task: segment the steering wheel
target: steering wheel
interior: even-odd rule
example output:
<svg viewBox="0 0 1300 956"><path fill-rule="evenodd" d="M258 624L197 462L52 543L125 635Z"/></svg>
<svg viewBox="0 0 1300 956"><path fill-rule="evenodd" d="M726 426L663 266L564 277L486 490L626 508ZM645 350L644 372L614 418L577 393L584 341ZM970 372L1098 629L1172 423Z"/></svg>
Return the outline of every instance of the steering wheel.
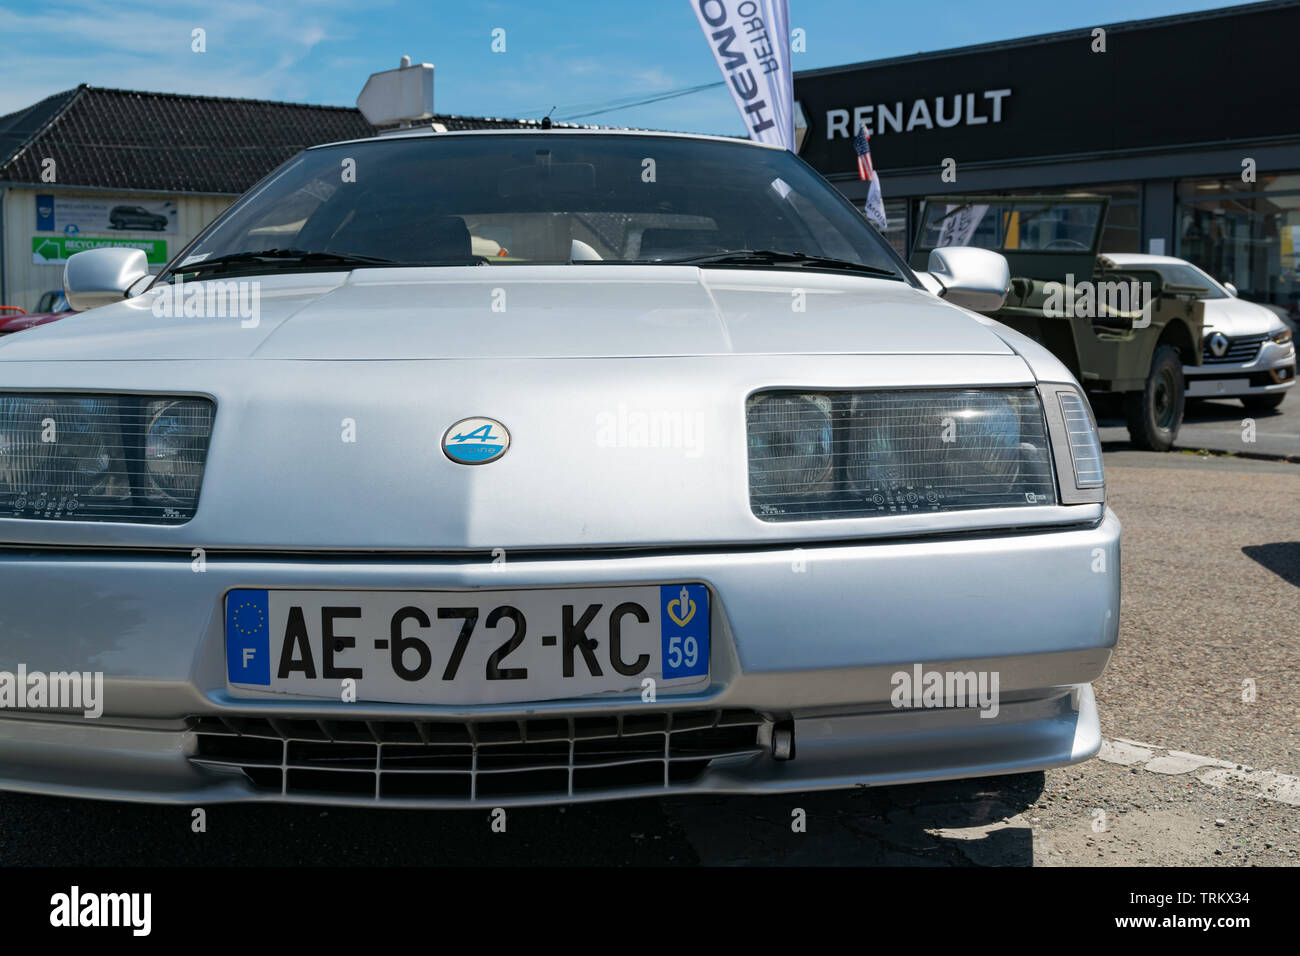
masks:
<svg viewBox="0 0 1300 956"><path fill-rule="evenodd" d="M1059 249L1071 250L1088 251L1088 246L1076 240L1065 238L1060 238L1049 243L1043 248L1046 250L1061 250Z"/></svg>

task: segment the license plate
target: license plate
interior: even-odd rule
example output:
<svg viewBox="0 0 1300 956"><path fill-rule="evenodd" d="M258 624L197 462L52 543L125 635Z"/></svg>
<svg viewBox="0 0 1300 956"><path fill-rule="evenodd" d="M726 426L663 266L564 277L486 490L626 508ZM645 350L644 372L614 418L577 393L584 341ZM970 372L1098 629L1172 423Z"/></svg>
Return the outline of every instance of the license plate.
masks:
<svg viewBox="0 0 1300 956"><path fill-rule="evenodd" d="M411 591L233 590L226 595L225 628L229 685L321 698L366 701L461 705L534 701L612 694L642 694L651 678L656 693L708 684L710 643L708 591L701 583L651 586L542 590Z"/></svg>

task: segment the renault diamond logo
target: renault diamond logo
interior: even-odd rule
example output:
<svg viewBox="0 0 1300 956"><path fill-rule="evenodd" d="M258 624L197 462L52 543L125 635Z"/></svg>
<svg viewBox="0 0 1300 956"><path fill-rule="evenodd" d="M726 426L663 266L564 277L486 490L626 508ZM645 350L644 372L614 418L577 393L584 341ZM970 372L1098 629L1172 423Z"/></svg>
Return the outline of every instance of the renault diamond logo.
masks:
<svg viewBox="0 0 1300 956"><path fill-rule="evenodd" d="M1227 352L1229 345L1229 340L1222 332L1215 332L1209 337L1208 342L1210 350L1215 357L1223 357Z"/></svg>
<svg viewBox="0 0 1300 956"><path fill-rule="evenodd" d="M443 436L442 447L448 458L457 463L469 465L485 464L501 457L510 446L510 434L503 424L493 418L465 418L452 425Z"/></svg>

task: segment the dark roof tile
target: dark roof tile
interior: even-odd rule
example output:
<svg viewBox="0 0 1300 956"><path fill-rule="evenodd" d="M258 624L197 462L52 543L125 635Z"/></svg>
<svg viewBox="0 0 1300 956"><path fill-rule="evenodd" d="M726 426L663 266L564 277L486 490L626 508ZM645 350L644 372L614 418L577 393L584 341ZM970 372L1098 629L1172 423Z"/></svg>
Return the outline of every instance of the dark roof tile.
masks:
<svg viewBox="0 0 1300 956"><path fill-rule="evenodd" d="M139 190L228 194L242 193L268 172L304 148L323 143L367 137L378 132L353 108L98 88L83 84L0 119L0 181L39 184L43 159L55 159L59 185ZM537 127L537 121L477 117L437 116L432 120L452 130Z"/></svg>

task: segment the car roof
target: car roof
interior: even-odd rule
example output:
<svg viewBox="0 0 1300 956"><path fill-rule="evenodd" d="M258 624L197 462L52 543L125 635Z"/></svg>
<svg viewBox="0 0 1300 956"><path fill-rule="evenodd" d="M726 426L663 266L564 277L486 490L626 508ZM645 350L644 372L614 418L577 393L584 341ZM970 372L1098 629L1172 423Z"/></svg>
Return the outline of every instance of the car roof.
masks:
<svg viewBox="0 0 1300 956"><path fill-rule="evenodd" d="M783 150L782 145L763 143L740 137L648 130L620 129L595 127L578 129L553 127L548 129L537 126L501 129L442 131L423 126L409 130L399 129L376 136L320 144L307 148L313 150L339 145L389 141L402 138L481 136L522 135L534 135L540 133L571 136L596 135L615 135L648 138L694 140L721 142L767 149Z"/></svg>

